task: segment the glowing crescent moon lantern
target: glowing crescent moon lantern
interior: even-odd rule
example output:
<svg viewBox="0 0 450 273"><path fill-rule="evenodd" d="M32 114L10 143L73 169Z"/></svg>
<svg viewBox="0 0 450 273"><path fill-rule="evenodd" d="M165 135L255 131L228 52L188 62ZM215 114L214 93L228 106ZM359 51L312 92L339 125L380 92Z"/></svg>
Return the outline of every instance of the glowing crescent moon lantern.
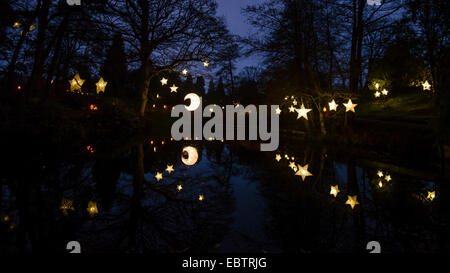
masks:
<svg viewBox="0 0 450 273"><path fill-rule="evenodd" d="M191 146L183 147L181 159L184 164L190 166L195 165L198 159L198 152L196 148Z"/></svg>
<svg viewBox="0 0 450 273"><path fill-rule="evenodd" d="M185 101L189 99L190 100L190 104L189 106L185 106L188 111L195 111L200 105L200 98L197 94L193 93L190 93L186 95L184 99Z"/></svg>

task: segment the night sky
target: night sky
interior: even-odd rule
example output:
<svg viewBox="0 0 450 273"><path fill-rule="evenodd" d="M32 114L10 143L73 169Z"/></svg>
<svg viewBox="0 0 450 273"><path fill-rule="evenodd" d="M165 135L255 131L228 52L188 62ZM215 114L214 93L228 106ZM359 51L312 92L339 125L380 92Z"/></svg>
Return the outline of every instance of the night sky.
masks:
<svg viewBox="0 0 450 273"><path fill-rule="evenodd" d="M248 5L252 5L265 2L263 0L217 0L218 4L218 16L224 16L229 29L232 34L243 36L247 36L255 30L246 22L246 17L242 14L241 10ZM237 70L239 71L246 66L258 66L260 59L256 56L251 56L251 57L239 59L236 65Z"/></svg>

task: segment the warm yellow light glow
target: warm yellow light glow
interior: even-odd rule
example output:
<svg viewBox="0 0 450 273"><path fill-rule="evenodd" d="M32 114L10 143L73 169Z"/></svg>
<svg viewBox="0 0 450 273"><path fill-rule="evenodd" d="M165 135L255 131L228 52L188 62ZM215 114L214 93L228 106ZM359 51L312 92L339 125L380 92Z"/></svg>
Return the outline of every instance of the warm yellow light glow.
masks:
<svg viewBox="0 0 450 273"><path fill-rule="evenodd" d="M311 176L313 175L308 171L308 164L306 164L306 165L302 167L303 166L298 165L298 170L295 175L301 176L302 177L302 181L304 181L306 177Z"/></svg>
<svg viewBox="0 0 450 273"><path fill-rule="evenodd" d="M327 112L327 108L325 107L324 106L322 110L324 111L322 112Z"/></svg>
<svg viewBox="0 0 450 273"><path fill-rule="evenodd" d="M162 173L157 172L157 175L156 173L155 178L158 180L156 181L161 181L159 180L163 179Z"/></svg>
<svg viewBox="0 0 450 273"><path fill-rule="evenodd" d="M191 146L186 146L188 147L184 147L182 151L182 157L181 155L182 162L186 165L191 166L195 164L197 162L198 158L198 152L196 148Z"/></svg>
<svg viewBox="0 0 450 273"><path fill-rule="evenodd" d="M97 94L99 94L101 92L105 93L106 84L107 86L108 82L104 81L105 80L101 77L99 81L96 83L97 89Z"/></svg>
<svg viewBox="0 0 450 273"><path fill-rule="evenodd" d="M338 105L336 103L334 99L329 103L329 107L330 111L337 111L337 109Z"/></svg>
<svg viewBox="0 0 450 273"><path fill-rule="evenodd" d="M281 114L282 110L278 107L276 110L276 114L279 115Z"/></svg>
<svg viewBox="0 0 450 273"><path fill-rule="evenodd" d="M171 87L170 86L171 92L172 93L176 93L178 88L175 84Z"/></svg>
<svg viewBox="0 0 450 273"><path fill-rule="evenodd" d="M279 162L282 158L280 154L276 154L275 159L276 160Z"/></svg>
<svg viewBox="0 0 450 273"><path fill-rule="evenodd" d="M385 89L383 89L382 93L385 97L386 96L389 94L389 91Z"/></svg>
<svg viewBox="0 0 450 273"><path fill-rule="evenodd" d="M21 27L21 23L19 22L15 22L13 25L14 28L18 28Z"/></svg>
<svg viewBox="0 0 450 273"><path fill-rule="evenodd" d="M376 91L374 94L375 97L378 98L382 95L381 94L379 91Z"/></svg>
<svg viewBox="0 0 450 273"><path fill-rule="evenodd" d="M3 222L8 222L10 218L9 217L8 215L5 215L2 219Z"/></svg>
<svg viewBox="0 0 450 273"><path fill-rule="evenodd" d="M172 174L170 173L174 171L173 165L167 165L166 171L170 174Z"/></svg>
<svg viewBox="0 0 450 273"><path fill-rule="evenodd" d="M376 89L378 90L380 86L380 84L378 83L376 83L375 86Z"/></svg>
<svg viewBox="0 0 450 273"><path fill-rule="evenodd" d="M426 82L422 84L424 92L425 91L428 91L426 90L430 91L431 90L431 86L427 80Z"/></svg>
<svg viewBox="0 0 450 273"><path fill-rule="evenodd" d="M386 175L385 178L386 181L390 182L392 179L390 175Z"/></svg>
<svg viewBox="0 0 450 273"><path fill-rule="evenodd" d="M381 189L383 186L383 185L382 181L379 181L378 185Z"/></svg>
<svg viewBox="0 0 450 273"><path fill-rule="evenodd" d="M65 198L63 198L61 202L61 204L60 209L64 212L62 213L67 214L67 211L70 210L74 211L73 201Z"/></svg>
<svg viewBox="0 0 450 273"><path fill-rule="evenodd" d="M182 72L182 74L186 76L188 72L187 69L184 69Z"/></svg>
<svg viewBox="0 0 450 273"><path fill-rule="evenodd" d="M293 103L293 104L295 107L298 103L294 98Z"/></svg>
<svg viewBox="0 0 450 273"><path fill-rule="evenodd" d="M432 201L434 200L436 196L436 192L434 191L430 192L429 190L428 192L427 199L431 201Z"/></svg>
<svg viewBox="0 0 450 273"><path fill-rule="evenodd" d="M90 105L90 110L93 111L97 111L98 110L98 106L97 106L93 104Z"/></svg>
<svg viewBox="0 0 450 273"><path fill-rule="evenodd" d="M76 74L74 78L71 80L69 82L71 86L71 90L72 92L81 91L81 88L85 81L86 80L81 79L79 74Z"/></svg>
<svg viewBox="0 0 450 273"><path fill-rule="evenodd" d="M345 204L346 204L350 205L353 210L355 206L360 204L359 203L357 200L357 196L356 195L354 196L348 196L348 199Z"/></svg>
<svg viewBox="0 0 450 273"><path fill-rule="evenodd" d="M210 62L206 61L202 64L204 64L204 67L209 67L209 63Z"/></svg>
<svg viewBox="0 0 450 273"><path fill-rule="evenodd" d="M201 103L200 97L197 94L193 93L188 93L184 98L185 101L189 99L190 100L190 104L189 106L185 106L188 111L194 111L199 108L199 107Z"/></svg>
<svg viewBox="0 0 450 273"><path fill-rule="evenodd" d="M309 111L310 113L311 109L306 109L303 104L302 104L300 109L296 109L296 110L298 114L297 119L299 119L303 117L304 118L307 120L308 120L308 116L307 115Z"/></svg>
<svg viewBox="0 0 450 273"><path fill-rule="evenodd" d="M29 31L33 31L35 29L35 25L33 24L29 27Z"/></svg>
<svg viewBox="0 0 450 273"><path fill-rule="evenodd" d="M380 178L384 176L383 172L380 170L377 172L377 174Z"/></svg>
<svg viewBox="0 0 450 273"><path fill-rule="evenodd" d="M181 191L183 189L182 185L177 185L177 191Z"/></svg>
<svg viewBox="0 0 450 273"><path fill-rule="evenodd" d="M203 201L204 199L204 195L199 195L199 201Z"/></svg>
<svg viewBox="0 0 450 273"><path fill-rule="evenodd" d="M292 105L289 109L290 112L295 112L295 107L293 106Z"/></svg>
<svg viewBox="0 0 450 273"><path fill-rule="evenodd" d="M169 80L163 77L160 82L161 82L162 86L167 85L168 81Z"/></svg>
<svg viewBox="0 0 450 273"><path fill-rule="evenodd" d="M89 201L88 204L87 210L91 217L92 216L96 214L98 214L98 212L97 203L92 201Z"/></svg>
<svg viewBox="0 0 450 273"><path fill-rule="evenodd" d="M338 197L337 196L340 191L338 185L334 186L331 186L330 195L333 195L334 197Z"/></svg>
<svg viewBox="0 0 450 273"><path fill-rule="evenodd" d="M289 166L292 170L295 166L296 168L296 166L295 162L290 162L289 165Z"/></svg>
<svg viewBox="0 0 450 273"><path fill-rule="evenodd" d="M353 104L351 100L350 98L346 105L345 103L343 104L346 108L346 112L353 111L351 112L355 112L355 108L357 105L358 104Z"/></svg>

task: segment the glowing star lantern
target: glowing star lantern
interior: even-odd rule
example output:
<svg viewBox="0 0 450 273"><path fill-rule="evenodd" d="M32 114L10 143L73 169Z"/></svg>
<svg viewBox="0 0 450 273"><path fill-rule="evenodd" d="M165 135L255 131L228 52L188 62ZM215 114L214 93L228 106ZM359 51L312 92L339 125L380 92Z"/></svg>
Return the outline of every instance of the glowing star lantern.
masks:
<svg viewBox="0 0 450 273"><path fill-rule="evenodd" d="M353 210L355 206L360 204L359 203L357 200L357 196L356 195L354 196L348 196L348 199L345 204L346 204L350 205Z"/></svg>
<svg viewBox="0 0 450 273"><path fill-rule="evenodd" d="M295 107L293 106L292 105L289 109L290 112L295 112Z"/></svg>
<svg viewBox="0 0 450 273"><path fill-rule="evenodd" d="M199 195L199 201L203 201L204 199L204 195Z"/></svg>
<svg viewBox="0 0 450 273"><path fill-rule="evenodd" d="M181 191L183 189L182 185L177 185L177 191Z"/></svg>
<svg viewBox="0 0 450 273"><path fill-rule="evenodd" d="M99 94L101 92L105 93L106 84L107 86L108 82L104 81L105 80L101 77L99 81L96 83L97 89L97 94Z"/></svg>
<svg viewBox="0 0 450 273"><path fill-rule="evenodd" d="M275 156L275 160L277 160L279 162L282 158L280 154L278 154Z"/></svg>
<svg viewBox="0 0 450 273"><path fill-rule="evenodd" d="M431 86L427 80L426 82L422 84L424 92L425 91L431 91Z"/></svg>
<svg viewBox="0 0 450 273"><path fill-rule="evenodd" d="M383 185L382 181L379 181L378 185L381 189L383 186Z"/></svg>
<svg viewBox="0 0 450 273"><path fill-rule="evenodd" d="M337 196L340 191L338 185L334 186L331 186L330 195L333 195L334 197L338 197Z"/></svg>
<svg viewBox="0 0 450 273"><path fill-rule="evenodd" d="M380 86L380 84L378 83L376 83L375 86L376 89L378 90Z"/></svg>
<svg viewBox="0 0 450 273"><path fill-rule="evenodd" d="M204 64L204 67L209 67L209 63L210 62L206 61L202 64Z"/></svg>
<svg viewBox="0 0 450 273"><path fill-rule="evenodd" d="M304 166L303 167L299 165L298 166L298 170L295 175L298 175L302 177L302 181L304 181L306 177L311 176L313 175L308 171L308 164Z"/></svg>
<svg viewBox="0 0 450 273"><path fill-rule="evenodd" d="M337 111L337 109L338 105L336 104L335 100L332 100L329 104L329 110L332 111Z"/></svg>
<svg viewBox="0 0 450 273"><path fill-rule="evenodd" d="M298 119L299 119L303 117L304 118L307 120L308 120L308 116L307 115L309 111L310 113L311 109L306 109L303 104L302 104L300 109L296 109L296 110L298 114L297 120Z"/></svg>
<svg viewBox="0 0 450 273"><path fill-rule="evenodd" d="M188 72L187 69L184 69L182 72L182 74L186 76Z"/></svg>
<svg viewBox="0 0 450 273"><path fill-rule="evenodd" d="M168 81L169 80L163 77L160 82L161 82L162 86L167 85Z"/></svg>
<svg viewBox="0 0 450 273"><path fill-rule="evenodd" d="M162 173L157 172L157 175L156 173L155 178L158 180L156 181L161 181L159 180L163 179Z"/></svg>
<svg viewBox="0 0 450 273"><path fill-rule="evenodd" d="M435 191L430 192L429 190L427 197L428 200L433 201L435 199L436 195Z"/></svg>
<svg viewBox="0 0 450 273"><path fill-rule="evenodd" d="M389 91L385 89L382 90L384 91L380 92L385 96L387 96L389 92Z"/></svg>
<svg viewBox="0 0 450 273"><path fill-rule="evenodd" d="M380 178L384 176L383 172L382 171L378 171L377 174Z"/></svg>
<svg viewBox="0 0 450 273"><path fill-rule="evenodd" d="M92 216L96 214L98 214L98 212L97 203L92 201L89 201L88 204L87 210L91 217Z"/></svg>
<svg viewBox="0 0 450 273"><path fill-rule="evenodd" d="M172 174L170 173L174 171L173 165L167 165L166 171L170 174Z"/></svg>
<svg viewBox="0 0 450 273"><path fill-rule="evenodd" d="M296 166L295 162L290 162L289 165L289 166L292 170L295 166L296 168Z"/></svg>
<svg viewBox="0 0 450 273"><path fill-rule="evenodd" d="M191 146L186 146L188 147L184 147L182 151L182 155L181 159L184 164L188 166L192 166L193 165L197 162L198 158L198 152L196 148Z"/></svg>
<svg viewBox="0 0 450 273"><path fill-rule="evenodd" d="M374 94L375 97L378 98L382 95L381 94L379 91L376 91Z"/></svg>
<svg viewBox="0 0 450 273"><path fill-rule="evenodd" d="M17 28L21 27L21 23L20 22L16 22L13 24L13 28Z"/></svg>
<svg viewBox="0 0 450 273"><path fill-rule="evenodd" d="M385 178L386 181L389 182L392 180L391 176L390 175L386 175Z"/></svg>
<svg viewBox="0 0 450 273"><path fill-rule="evenodd" d="M276 114L279 115L281 114L282 110L278 107L276 110Z"/></svg>
<svg viewBox="0 0 450 273"><path fill-rule="evenodd" d="M174 84L171 88L170 86L171 92L172 93L177 93L177 91L178 87Z"/></svg>
<svg viewBox="0 0 450 273"><path fill-rule="evenodd" d="M193 93L190 93L186 95L184 99L185 101L189 99L190 100L190 104L189 106L185 106L188 111L194 111L199 107L201 102L200 98L197 94Z"/></svg>
<svg viewBox="0 0 450 273"><path fill-rule="evenodd" d="M348 104L343 104L346 108L346 112L353 111L351 112L355 112L355 108L357 105L358 104L353 104L350 98L348 102L346 103Z"/></svg>
<svg viewBox="0 0 450 273"><path fill-rule="evenodd" d="M63 198L61 202L61 204L60 208L63 212L66 216L67 215L67 211L70 210L74 211L73 201L68 199Z"/></svg>
<svg viewBox="0 0 450 273"><path fill-rule="evenodd" d="M294 98L293 103L293 104L295 107L298 103Z"/></svg>
<svg viewBox="0 0 450 273"><path fill-rule="evenodd" d="M72 92L76 92L81 91L81 88L85 81L86 80L81 79L79 75L80 74L76 74L74 78L71 80L69 82L71 86L71 90Z"/></svg>
<svg viewBox="0 0 450 273"><path fill-rule="evenodd" d="M93 111L97 111L98 110L98 106L92 104L91 106L90 104L90 110Z"/></svg>
<svg viewBox="0 0 450 273"><path fill-rule="evenodd" d="M35 25L33 24L29 27L29 31L33 31L35 29Z"/></svg>

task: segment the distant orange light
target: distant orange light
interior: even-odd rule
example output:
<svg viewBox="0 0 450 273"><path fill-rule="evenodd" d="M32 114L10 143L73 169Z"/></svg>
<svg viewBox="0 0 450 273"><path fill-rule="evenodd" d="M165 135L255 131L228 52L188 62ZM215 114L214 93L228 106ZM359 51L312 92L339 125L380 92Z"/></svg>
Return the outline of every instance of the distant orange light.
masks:
<svg viewBox="0 0 450 273"><path fill-rule="evenodd" d="M163 145L166 143L163 141L160 143Z"/></svg>
<svg viewBox="0 0 450 273"><path fill-rule="evenodd" d="M19 84L17 87L18 90L21 90L22 88Z"/></svg>
<svg viewBox="0 0 450 273"><path fill-rule="evenodd" d="M173 141L173 138L169 139L172 141Z"/></svg>
<svg viewBox="0 0 450 273"><path fill-rule="evenodd" d="M153 104L153 108L157 107L155 106L157 105Z"/></svg>
<svg viewBox="0 0 450 273"><path fill-rule="evenodd" d="M152 144L154 143L153 140L152 141L151 139L150 144L154 145Z"/></svg>
<svg viewBox="0 0 450 273"><path fill-rule="evenodd" d="M165 110L167 107L166 105L163 106Z"/></svg>
<svg viewBox="0 0 450 273"><path fill-rule="evenodd" d="M98 110L98 107L96 105L92 104L90 106L90 110L94 111Z"/></svg>
<svg viewBox="0 0 450 273"><path fill-rule="evenodd" d="M325 106L323 109L323 112L326 112L327 110L327 108Z"/></svg>

